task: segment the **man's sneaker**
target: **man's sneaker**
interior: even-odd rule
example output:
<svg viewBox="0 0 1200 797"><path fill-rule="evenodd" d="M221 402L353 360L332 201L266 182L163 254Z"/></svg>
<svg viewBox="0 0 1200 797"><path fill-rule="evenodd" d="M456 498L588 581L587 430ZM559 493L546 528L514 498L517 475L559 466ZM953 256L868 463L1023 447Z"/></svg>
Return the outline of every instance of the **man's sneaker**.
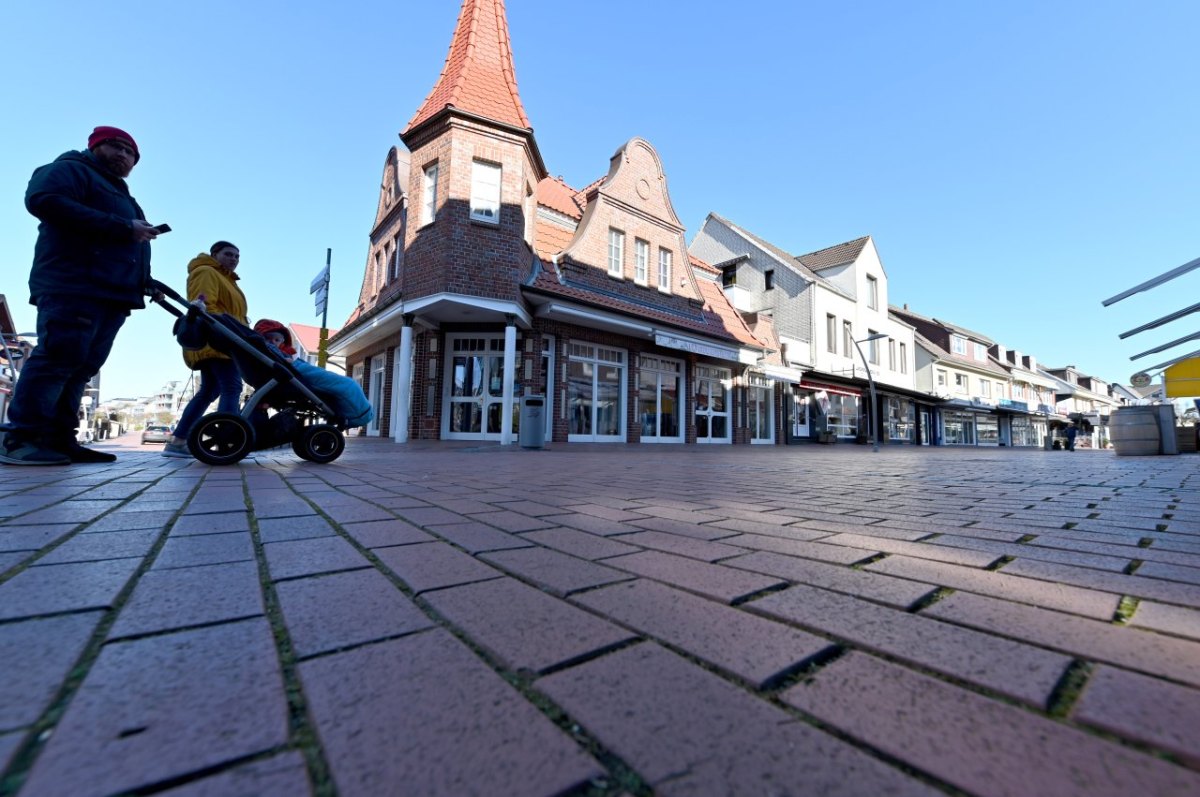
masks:
<svg viewBox="0 0 1200 797"><path fill-rule="evenodd" d="M194 458L186 443L177 443L173 441L166 444L162 452L162 456L166 457L185 458Z"/></svg>
<svg viewBox="0 0 1200 797"><path fill-rule="evenodd" d="M72 460L67 455L51 449L38 443L13 437L10 432L4 432L0 445L0 462L15 465L45 466L70 464Z"/></svg>
<svg viewBox="0 0 1200 797"><path fill-rule="evenodd" d="M108 463L116 461L117 457L113 454L88 448L73 440L62 446L56 447L57 451L67 456L73 463Z"/></svg>

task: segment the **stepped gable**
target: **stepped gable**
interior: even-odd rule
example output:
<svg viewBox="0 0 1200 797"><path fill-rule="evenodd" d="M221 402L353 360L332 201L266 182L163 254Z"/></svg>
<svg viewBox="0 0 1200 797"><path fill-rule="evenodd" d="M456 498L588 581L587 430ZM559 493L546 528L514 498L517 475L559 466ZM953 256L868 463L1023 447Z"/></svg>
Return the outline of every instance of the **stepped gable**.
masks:
<svg viewBox="0 0 1200 797"><path fill-rule="evenodd" d="M444 67L434 87L401 135L406 136L447 108L452 108L517 128L527 129L531 127L519 96L503 0L464 0Z"/></svg>

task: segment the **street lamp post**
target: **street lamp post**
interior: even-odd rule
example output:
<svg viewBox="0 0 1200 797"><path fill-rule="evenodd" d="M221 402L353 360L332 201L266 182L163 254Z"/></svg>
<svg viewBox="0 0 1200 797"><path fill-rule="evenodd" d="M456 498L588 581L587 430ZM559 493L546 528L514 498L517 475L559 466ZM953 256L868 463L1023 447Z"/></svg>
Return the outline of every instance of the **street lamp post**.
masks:
<svg viewBox="0 0 1200 797"><path fill-rule="evenodd" d="M854 344L864 364L867 374L869 384L871 405L869 416L872 428L873 452L879 452L879 434L878 411L874 381L869 364L859 344L875 341L887 337L887 333L877 333L860 341L855 339Z"/></svg>

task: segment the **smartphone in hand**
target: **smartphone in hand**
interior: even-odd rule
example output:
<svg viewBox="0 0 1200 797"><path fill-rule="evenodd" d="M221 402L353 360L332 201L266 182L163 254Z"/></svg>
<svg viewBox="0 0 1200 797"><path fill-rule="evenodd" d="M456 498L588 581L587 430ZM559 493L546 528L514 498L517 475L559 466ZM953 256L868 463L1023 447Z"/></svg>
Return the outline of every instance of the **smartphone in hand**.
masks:
<svg viewBox="0 0 1200 797"><path fill-rule="evenodd" d="M160 234L172 231L172 229L169 224L161 224L153 227L156 233Z"/></svg>

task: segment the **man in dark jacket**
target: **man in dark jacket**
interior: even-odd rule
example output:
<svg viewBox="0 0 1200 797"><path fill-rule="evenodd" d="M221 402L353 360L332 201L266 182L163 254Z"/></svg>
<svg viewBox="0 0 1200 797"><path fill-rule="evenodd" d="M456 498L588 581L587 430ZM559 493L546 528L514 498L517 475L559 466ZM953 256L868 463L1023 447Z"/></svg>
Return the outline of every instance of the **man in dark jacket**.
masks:
<svg viewBox="0 0 1200 797"><path fill-rule="evenodd" d="M106 361L117 333L132 309L142 308L150 274L150 242L157 234L128 190L125 179L141 156L131 135L115 127L95 127L85 151L65 153L52 163L35 169L26 193L26 207L40 222L30 280L30 303L36 305L38 343L21 370L8 411L9 420L0 439L0 462L22 465L42 465L113 461L116 456L82 447L76 441L78 410L86 385Z"/></svg>

